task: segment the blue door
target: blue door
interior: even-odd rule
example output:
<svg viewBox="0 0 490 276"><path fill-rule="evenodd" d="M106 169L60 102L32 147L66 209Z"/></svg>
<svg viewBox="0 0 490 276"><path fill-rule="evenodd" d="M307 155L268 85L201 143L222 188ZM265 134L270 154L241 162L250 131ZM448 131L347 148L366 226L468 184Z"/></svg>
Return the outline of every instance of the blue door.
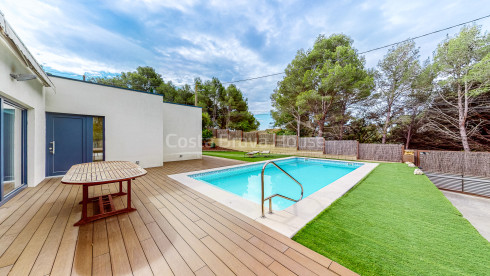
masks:
<svg viewBox="0 0 490 276"><path fill-rule="evenodd" d="M92 151L93 121L91 116L86 116L66 114L50 113L46 113L46 119L47 125L46 130L47 134L46 138L46 176L52 176L63 175L69 170L72 165L92 161Z"/></svg>

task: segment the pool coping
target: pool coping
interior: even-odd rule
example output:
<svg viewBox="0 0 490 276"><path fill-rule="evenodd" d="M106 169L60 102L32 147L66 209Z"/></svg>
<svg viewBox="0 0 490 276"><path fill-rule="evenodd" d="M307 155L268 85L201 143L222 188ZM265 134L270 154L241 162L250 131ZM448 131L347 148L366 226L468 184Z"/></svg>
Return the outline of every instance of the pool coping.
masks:
<svg viewBox="0 0 490 276"><path fill-rule="evenodd" d="M190 177L192 175L209 172L260 164L264 164L266 161L234 165L204 170L169 175L169 177L202 194L253 219L258 222L290 238L294 235L310 221L336 200L346 193L372 171L380 163L371 163L355 161L348 161L319 158L301 157L294 156L270 160L275 161L296 158L303 158L334 161L348 163L360 163L364 165L347 174L338 179L298 202L280 211L273 211L273 215L268 213L268 204L265 202L266 218L261 218L261 209L260 204L251 201L217 187L213 185Z"/></svg>

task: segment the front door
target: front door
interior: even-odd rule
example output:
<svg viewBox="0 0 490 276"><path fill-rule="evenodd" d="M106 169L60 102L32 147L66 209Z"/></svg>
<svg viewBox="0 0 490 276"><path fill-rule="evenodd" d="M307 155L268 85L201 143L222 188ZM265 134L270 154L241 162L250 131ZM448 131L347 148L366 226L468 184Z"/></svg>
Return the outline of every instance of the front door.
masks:
<svg viewBox="0 0 490 276"><path fill-rule="evenodd" d="M46 130L47 134L46 138L46 176L52 176L63 175L69 170L72 165L92 161L93 120L91 116L87 116L53 113L46 113L46 119L47 125Z"/></svg>

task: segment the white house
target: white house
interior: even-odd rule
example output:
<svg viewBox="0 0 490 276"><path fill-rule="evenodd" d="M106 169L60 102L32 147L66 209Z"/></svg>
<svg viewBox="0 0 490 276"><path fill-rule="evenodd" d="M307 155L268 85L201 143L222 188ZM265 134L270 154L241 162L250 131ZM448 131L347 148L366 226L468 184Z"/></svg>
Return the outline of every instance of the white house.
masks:
<svg viewBox="0 0 490 276"><path fill-rule="evenodd" d="M35 186L45 178L64 174L73 164L98 160L124 160L138 163L143 167L151 167L162 166L164 162L180 160L197 159L202 158L201 143L201 109L197 107L165 103L159 95L48 75L42 69L0 13L0 206L25 186Z"/></svg>

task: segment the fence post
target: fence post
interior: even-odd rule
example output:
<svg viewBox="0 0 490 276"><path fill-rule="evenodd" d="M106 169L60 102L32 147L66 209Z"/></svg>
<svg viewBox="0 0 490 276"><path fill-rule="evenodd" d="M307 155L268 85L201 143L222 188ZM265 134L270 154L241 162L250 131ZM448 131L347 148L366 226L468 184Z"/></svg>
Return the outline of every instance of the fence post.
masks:
<svg viewBox="0 0 490 276"><path fill-rule="evenodd" d="M230 140L230 131L231 130L227 129L227 139Z"/></svg>
<svg viewBox="0 0 490 276"><path fill-rule="evenodd" d="M323 154L326 154L326 141L323 137Z"/></svg>
<svg viewBox="0 0 490 276"><path fill-rule="evenodd" d="M357 144L357 154L356 159L359 160L360 159L359 150L359 141L356 140Z"/></svg>
<svg viewBox="0 0 490 276"><path fill-rule="evenodd" d="M244 138L243 140L243 130L241 130L241 139L240 139L243 143Z"/></svg>
<svg viewBox="0 0 490 276"><path fill-rule="evenodd" d="M256 144L259 144L259 134L260 133L256 132Z"/></svg>
<svg viewBox="0 0 490 276"><path fill-rule="evenodd" d="M403 159L405 147L406 146L402 144L401 147L401 154L402 152L401 157L401 163L403 163Z"/></svg>
<svg viewBox="0 0 490 276"><path fill-rule="evenodd" d="M273 144L275 148L277 143L277 138L276 133L273 133Z"/></svg>
<svg viewBox="0 0 490 276"><path fill-rule="evenodd" d="M297 151L299 151L299 137L297 134L296 139L296 143Z"/></svg>

